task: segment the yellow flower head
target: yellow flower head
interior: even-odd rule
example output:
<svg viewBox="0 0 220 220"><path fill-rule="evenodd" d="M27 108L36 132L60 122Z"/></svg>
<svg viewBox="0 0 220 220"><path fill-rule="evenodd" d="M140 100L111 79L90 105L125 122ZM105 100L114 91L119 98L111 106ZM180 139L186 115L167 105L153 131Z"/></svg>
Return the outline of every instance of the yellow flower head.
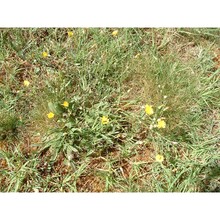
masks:
<svg viewBox="0 0 220 220"><path fill-rule="evenodd" d="M30 83L28 80L24 80L23 84L24 82L24 86L28 87Z"/></svg>
<svg viewBox="0 0 220 220"><path fill-rule="evenodd" d="M66 32L68 33L68 37L71 37L75 34L71 31Z"/></svg>
<svg viewBox="0 0 220 220"><path fill-rule="evenodd" d="M103 116L101 120L101 123L104 124L108 124L109 122L109 121L108 117L104 116Z"/></svg>
<svg viewBox="0 0 220 220"><path fill-rule="evenodd" d="M157 156L156 154L156 158L155 156L156 161L161 163L165 160L164 159L163 155L158 154Z"/></svg>
<svg viewBox="0 0 220 220"><path fill-rule="evenodd" d="M160 119L158 119L157 122L157 128L165 128L166 126L166 122L164 120Z"/></svg>
<svg viewBox="0 0 220 220"><path fill-rule="evenodd" d="M62 105L67 108L69 107L69 103L66 101L64 101Z"/></svg>
<svg viewBox="0 0 220 220"><path fill-rule="evenodd" d="M54 117L54 113L52 112L51 112L47 114L47 117L50 119Z"/></svg>
<svg viewBox="0 0 220 220"><path fill-rule="evenodd" d="M115 37L118 35L118 30L116 30L112 32L112 36Z"/></svg>
<svg viewBox="0 0 220 220"><path fill-rule="evenodd" d="M154 112L153 108L152 107L152 106L147 104L145 108L145 111L147 115L152 115Z"/></svg>
<svg viewBox="0 0 220 220"><path fill-rule="evenodd" d="M48 55L48 53L44 51L42 54L42 55L45 59Z"/></svg>

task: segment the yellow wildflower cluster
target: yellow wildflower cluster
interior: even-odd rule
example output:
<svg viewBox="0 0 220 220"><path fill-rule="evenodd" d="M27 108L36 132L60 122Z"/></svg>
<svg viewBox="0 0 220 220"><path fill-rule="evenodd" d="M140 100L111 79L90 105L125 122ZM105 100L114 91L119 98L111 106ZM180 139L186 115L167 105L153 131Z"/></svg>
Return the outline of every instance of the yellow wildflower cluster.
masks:
<svg viewBox="0 0 220 220"><path fill-rule="evenodd" d="M112 32L112 36L115 37L118 35L118 30L115 30Z"/></svg>
<svg viewBox="0 0 220 220"><path fill-rule="evenodd" d="M155 158L156 162L162 163L164 160L164 159L163 155L157 154Z"/></svg>
<svg viewBox="0 0 220 220"><path fill-rule="evenodd" d="M48 57L48 53L44 51L42 54L43 58L44 58Z"/></svg>
<svg viewBox="0 0 220 220"><path fill-rule="evenodd" d="M52 112L51 112L47 114L47 117L50 119L54 118L55 114Z"/></svg>
<svg viewBox="0 0 220 220"><path fill-rule="evenodd" d="M145 108L145 111L147 115L152 115L154 112L153 108L152 107L152 106L147 104Z"/></svg>
<svg viewBox="0 0 220 220"><path fill-rule="evenodd" d="M66 101L64 101L62 105L67 108L69 107L69 103Z"/></svg>
<svg viewBox="0 0 220 220"><path fill-rule="evenodd" d="M166 128L166 121L165 123L164 118L161 118L157 119L157 123L155 126L154 121L156 120L155 117L152 121L152 122L149 128L152 129L153 127L157 127L158 129L165 128ZM154 110L152 106L153 105L148 105L148 103L145 107L145 113L150 116L154 114ZM157 108L160 109L165 106L163 105L162 105Z"/></svg>
<svg viewBox="0 0 220 220"><path fill-rule="evenodd" d="M158 119L157 122L157 128L165 128L166 126L166 122L162 119Z"/></svg>
<svg viewBox="0 0 220 220"><path fill-rule="evenodd" d="M109 122L109 120L107 116L103 116L101 119L101 123L104 124L108 124Z"/></svg>
<svg viewBox="0 0 220 220"><path fill-rule="evenodd" d="M55 114L53 112L49 112L47 115L48 118L50 119L54 118ZM64 101L62 105L66 108L68 108L69 107L69 103L66 101Z"/></svg>
<svg viewBox="0 0 220 220"><path fill-rule="evenodd" d="M24 86L28 87L30 83L28 80L24 80L23 84L24 82Z"/></svg>
<svg viewBox="0 0 220 220"><path fill-rule="evenodd" d="M68 31L67 33L69 38L70 37L71 37L75 34L71 31Z"/></svg>

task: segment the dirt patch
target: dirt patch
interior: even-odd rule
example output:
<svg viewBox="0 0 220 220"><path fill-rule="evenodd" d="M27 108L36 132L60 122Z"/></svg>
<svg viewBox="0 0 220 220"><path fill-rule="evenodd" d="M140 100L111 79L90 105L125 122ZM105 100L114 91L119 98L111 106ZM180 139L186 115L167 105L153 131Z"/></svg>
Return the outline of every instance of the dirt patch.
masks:
<svg viewBox="0 0 220 220"><path fill-rule="evenodd" d="M153 160L152 161L153 148L148 146L140 146L131 157L125 158L121 155L119 150L116 150L106 155L106 158L102 157L95 158L91 160L88 166L88 170L86 171L87 175L80 176L77 182L77 187L78 191L83 192L103 192L105 189L105 179L100 176L99 174L101 170L106 170L108 166L106 163L111 163L111 167L109 171L111 171L109 174L114 176L114 180L116 178L128 179L132 176L133 181L140 185L140 187L144 187L144 181L149 177L148 173L150 172L150 166ZM117 191L118 192L123 191L114 185L108 190L113 192ZM138 166L138 174L136 169L134 169L134 166Z"/></svg>
<svg viewBox="0 0 220 220"><path fill-rule="evenodd" d="M211 118L214 122L212 128L211 127L211 132L213 135L217 135L220 129L220 116L219 111L215 110L213 110L211 117Z"/></svg>
<svg viewBox="0 0 220 220"><path fill-rule="evenodd" d="M4 150L7 149L6 145L8 144L4 141L0 141L0 150Z"/></svg>
<svg viewBox="0 0 220 220"><path fill-rule="evenodd" d="M146 147L143 146L142 148L138 149L136 155L135 155L129 159L129 165L131 168L129 169L131 170L133 169L132 166L137 165L138 165L139 169L140 175L142 175L142 173L149 171L151 163L153 162L153 156L154 150L152 148Z"/></svg>
<svg viewBox="0 0 220 220"><path fill-rule="evenodd" d="M77 188L79 192L104 192L105 186L105 182L98 176L91 175L89 176L84 176L80 177L77 181Z"/></svg>

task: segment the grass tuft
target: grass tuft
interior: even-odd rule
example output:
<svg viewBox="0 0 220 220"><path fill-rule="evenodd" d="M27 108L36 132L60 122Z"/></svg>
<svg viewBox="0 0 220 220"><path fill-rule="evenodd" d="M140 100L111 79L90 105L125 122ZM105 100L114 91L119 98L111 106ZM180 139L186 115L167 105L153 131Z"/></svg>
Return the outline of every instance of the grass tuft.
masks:
<svg viewBox="0 0 220 220"><path fill-rule="evenodd" d="M0 64L1 68L0 81L0 184L1 192L148 192L219 192L219 163L220 159L219 148L220 138L219 128L220 86L219 69L220 65L219 40L219 29L199 28L159 29L125 28L27 28L0 29Z"/></svg>

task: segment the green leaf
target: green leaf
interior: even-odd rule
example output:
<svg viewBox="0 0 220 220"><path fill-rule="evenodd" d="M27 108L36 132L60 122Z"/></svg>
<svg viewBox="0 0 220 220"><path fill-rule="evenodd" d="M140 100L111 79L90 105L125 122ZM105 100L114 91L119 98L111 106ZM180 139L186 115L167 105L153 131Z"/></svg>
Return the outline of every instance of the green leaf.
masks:
<svg viewBox="0 0 220 220"><path fill-rule="evenodd" d="M54 103L50 102L49 101L48 106L49 110L52 112L56 112L56 107Z"/></svg>

